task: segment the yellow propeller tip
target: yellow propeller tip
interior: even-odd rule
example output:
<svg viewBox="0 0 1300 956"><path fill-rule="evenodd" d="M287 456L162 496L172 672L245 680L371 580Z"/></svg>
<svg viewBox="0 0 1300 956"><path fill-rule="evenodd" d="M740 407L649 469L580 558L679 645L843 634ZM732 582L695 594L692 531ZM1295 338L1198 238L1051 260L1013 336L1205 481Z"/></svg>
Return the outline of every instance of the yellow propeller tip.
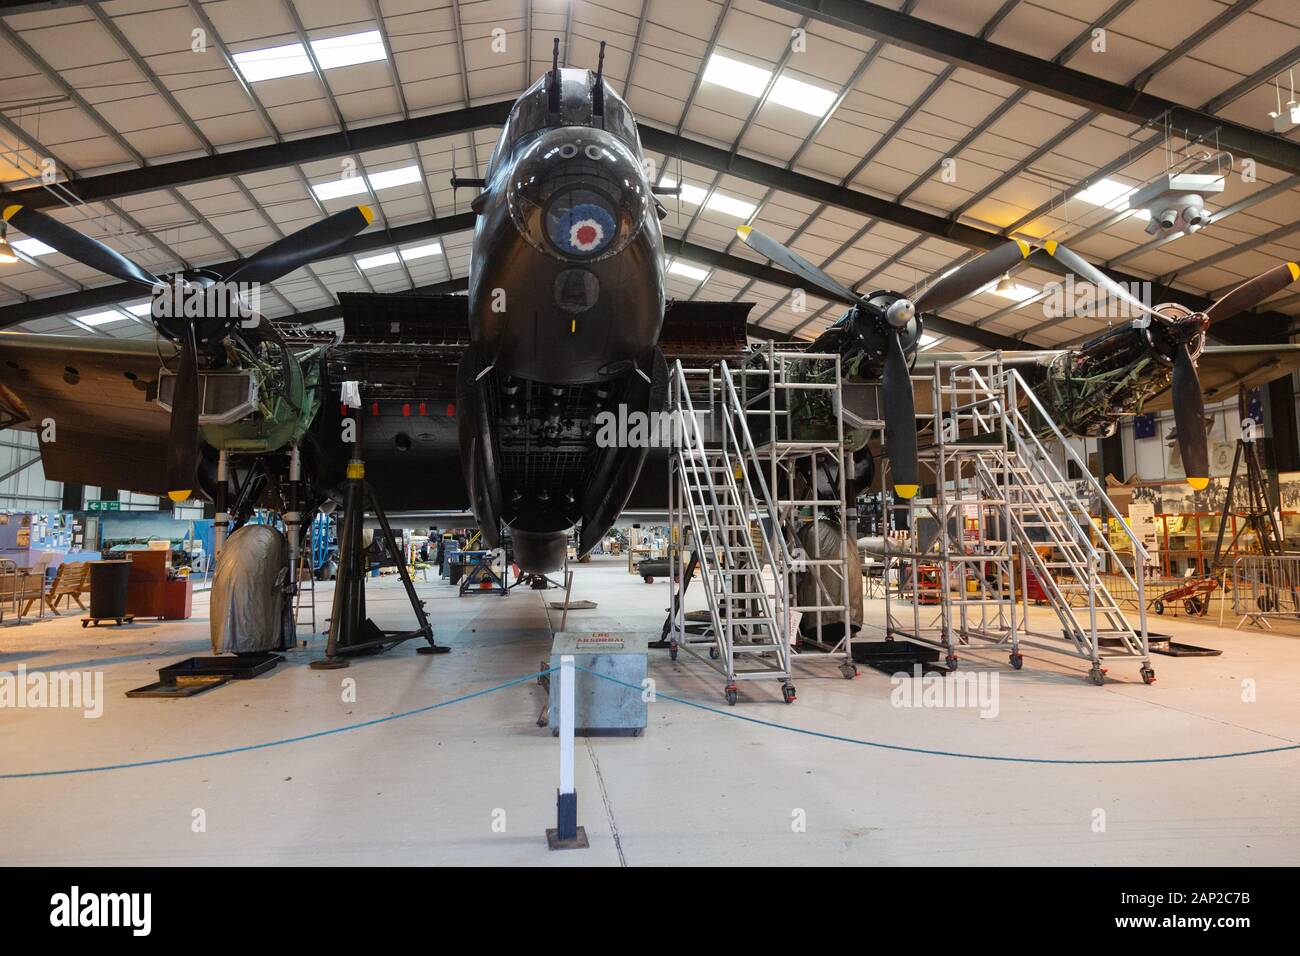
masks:
<svg viewBox="0 0 1300 956"><path fill-rule="evenodd" d="M897 484L893 486L895 494L902 499L909 500L915 496L919 488L918 484Z"/></svg>
<svg viewBox="0 0 1300 956"><path fill-rule="evenodd" d="M23 208L21 204L14 204L4 208L2 215L3 220L7 222Z"/></svg>
<svg viewBox="0 0 1300 956"><path fill-rule="evenodd" d="M743 225L736 228L737 235L744 241L748 241L748 238L753 228L747 225Z"/></svg>
<svg viewBox="0 0 1300 956"><path fill-rule="evenodd" d="M174 490L167 493L169 499L174 503L179 504L190 499L191 494L191 490Z"/></svg>
<svg viewBox="0 0 1300 956"><path fill-rule="evenodd" d="M1208 477L1187 477L1187 483L1195 490L1202 490L1206 488L1209 480Z"/></svg>
<svg viewBox="0 0 1300 956"><path fill-rule="evenodd" d="M1031 245L1027 242L1020 239L1015 240L1019 248L1023 258L1027 258L1033 251Z"/></svg>
<svg viewBox="0 0 1300 956"><path fill-rule="evenodd" d="M374 218L374 212L369 206L362 204L357 206L357 208L365 219L367 224L372 223Z"/></svg>
<svg viewBox="0 0 1300 956"><path fill-rule="evenodd" d="M1292 278L1293 282L1300 279L1300 264L1293 262L1286 262Z"/></svg>
<svg viewBox="0 0 1300 956"><path fill-rule="evenodd" d="M1048 240L1044 243L1044 247L1050 256L1054 256L1059 244L1054 240Z"/></svg>

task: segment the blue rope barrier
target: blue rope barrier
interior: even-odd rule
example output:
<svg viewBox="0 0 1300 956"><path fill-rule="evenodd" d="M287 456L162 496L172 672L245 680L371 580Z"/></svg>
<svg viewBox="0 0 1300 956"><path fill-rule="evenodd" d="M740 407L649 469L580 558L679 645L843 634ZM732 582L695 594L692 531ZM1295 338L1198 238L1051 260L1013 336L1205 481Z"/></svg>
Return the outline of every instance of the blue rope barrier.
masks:
<svg viewBox="0 0 1300 956"><path fill-rule="evenodd" d="M686 699L656 692L655 699L663 699L693 707L710 713L780 730L838 742L900 752L975 760L1036 764L1079 765L1125 765L1171 763L1226 759L1300 750L1300 744L1295 744L1263 749L1214 754L1167 757L1089 759L1022 757L968 753L924 748L866 740L802 728L748 716ZM575 664L575 668L638 692L644 692L641 687Z"/></svg>
<svg viewBox="0 0 1300 956"><path fill-rule="evenodd" d="M387 716L301 735L254 744L192 754L97 766L54 770L1 773L0 780L32 778L91 773L183 762L272 748L357 730L410 717L460 703L533 680L554 672L557 668L549 668L539 672L519 677L500 684L443 701Z"/></svg>

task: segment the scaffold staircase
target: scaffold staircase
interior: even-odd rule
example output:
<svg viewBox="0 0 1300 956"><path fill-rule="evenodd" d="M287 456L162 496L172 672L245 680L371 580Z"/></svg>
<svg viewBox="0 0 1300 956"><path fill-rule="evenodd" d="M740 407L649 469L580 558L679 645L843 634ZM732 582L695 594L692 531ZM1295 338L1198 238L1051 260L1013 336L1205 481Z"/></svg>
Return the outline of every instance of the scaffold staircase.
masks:
<svg viewBox="0 0 1300 956"><path fill-rule="evenodd" d="M1017 370L1003 366L999 352L971 361L937 362L934 371L934 442L921 456L936 474L934 500L910 504L914 527L917 508L927 508L939 524L937 554L909 554L917 581L923 562L937 562L942 625L937 645L946 652L949 667L957 667L959 646L974 637L1009 644L1012 665L1019 670L1024 660L1019 646L1028 637L1035 647L1070 653L1090 662L1089 678L1096 684L1104 683L1107 659L1126 658L1139 661L1144 682L1154 681L1146 629L1144 581L1145 551L1064 434L1059 430ZM1138 626L1133 627L1106 583L1106 570L1125 579L1137 596ZM1094 526L1088 505L1095 501L1127 541L1130 569L1107 536ZM1062 632L1034 630L1029 609L1031 593L1053 610ZM1047 446L1059 447L1085 478L1067 479ZM918 600L913 603L913 620L919 624ZM1020 607L1015 600L1017 576Z"/></svg>
<svg viewBox="0 0 1300 956"><path fill-rule="evenodd" d="M738 403L728 367L688 371L677 361L670 382L669 414L673 417L674 445L670 466L670 520L681 548L672 549L669 653L675 661L679 648L709 663L725 675L724 698L734 706L741 681L778 680L785 702L795 701L787 636L788 604L779 576L764 572L777 564L773 551L784 548L779 536L764 532L764 521L776 513L763 482L755 450L745 429L736 429ZM685 600L697 568L708 615L687 613ZM682 550L689 550L690 562L682 561ZM701 399L699 413L692 392Z"/></svg>

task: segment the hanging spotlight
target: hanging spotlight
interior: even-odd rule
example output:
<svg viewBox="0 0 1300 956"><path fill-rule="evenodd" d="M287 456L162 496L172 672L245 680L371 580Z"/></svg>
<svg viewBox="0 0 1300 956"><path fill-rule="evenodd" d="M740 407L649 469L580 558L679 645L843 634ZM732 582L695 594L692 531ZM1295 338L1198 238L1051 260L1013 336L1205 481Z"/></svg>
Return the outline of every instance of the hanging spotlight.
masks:
<svg viewBox="0 0 1300 956"><path fill-rule="evenodd" d="M998 281L994 293L1006 296L1017 291L1016 285L1012 280L1009 273L1004 273Z"/></svg>
<svg viewBox="0 0 1300 956"><path fill-rule="evenodd" d="M19 258L9 243L5 235L6 228L0 223L0 263L6 264L10 264L18 262Z"/></svg>

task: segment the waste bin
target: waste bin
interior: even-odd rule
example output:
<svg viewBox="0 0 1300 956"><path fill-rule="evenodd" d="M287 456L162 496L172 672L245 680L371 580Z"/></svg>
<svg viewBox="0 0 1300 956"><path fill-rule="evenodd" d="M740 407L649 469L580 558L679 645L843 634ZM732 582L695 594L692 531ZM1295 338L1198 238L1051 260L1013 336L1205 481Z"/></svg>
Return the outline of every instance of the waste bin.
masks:
<svg viewBox="0 0 1300 956"><path fill-rule="evenodd" d="M127 616L128 586L131 562L125 559L90 562L90 617L97 619L117 619Z"/></svg>

